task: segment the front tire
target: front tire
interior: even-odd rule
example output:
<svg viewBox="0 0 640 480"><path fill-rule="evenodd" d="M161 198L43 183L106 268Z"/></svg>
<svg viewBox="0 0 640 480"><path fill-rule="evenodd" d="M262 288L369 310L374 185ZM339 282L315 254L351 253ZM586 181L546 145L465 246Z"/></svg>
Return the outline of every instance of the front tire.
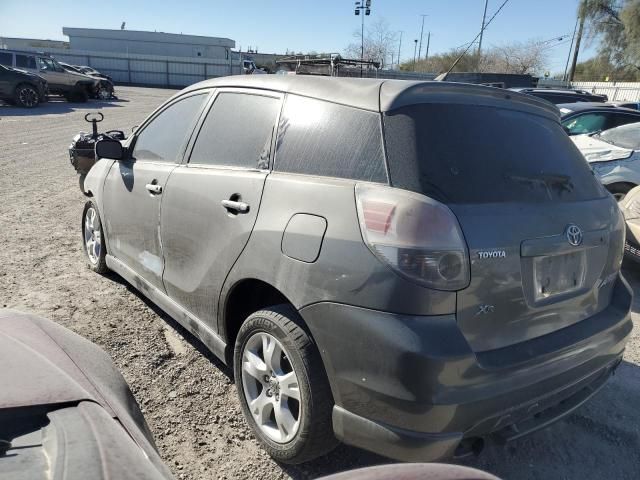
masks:
<svg viewBox="0 0 640 480"><path fill-rule="evenodd" d="M15 100L16 104L24 108L33 108L37 106L40 102L40 98L36 88L31 85L27 84L21 84L16 87L15 94Z"/></svg>
<svg viewBox="0 0 640 480"><path fill-rule="evenodd" d="M270 456L277 461L290 464L298 464L318 458L333 449L337 445L332 426L333 398L318 350L309 335L301 326L301 320L298 314L290 305L278 305L255 313L249 316L240 329L236 341L234 355L234 372L236 385L245 417L256 437Z"/></svg>
<svg viewBox="0 0 640 480"><path fill-rule="evenodd" d="M100 217L96 206L92 201L88 201L85 205L82 217L82 229L83 249L87 258L89 268L97 273L103 274L107 272L108 268L106 264L106 248L104 244L104 236Z"/></svg>

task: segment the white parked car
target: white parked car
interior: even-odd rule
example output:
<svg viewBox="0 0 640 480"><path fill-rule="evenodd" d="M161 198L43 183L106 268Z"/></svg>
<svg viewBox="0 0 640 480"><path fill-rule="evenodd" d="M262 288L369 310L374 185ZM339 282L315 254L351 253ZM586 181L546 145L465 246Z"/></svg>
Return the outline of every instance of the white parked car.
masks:
<svg viewBox="0 0 640 480"><path fill-rule="evenodd" d="M589 163L592 169L607 189L620 201L634 187L640 185L640 123L633 123L614 128L598 133L571 137L574 142Z"/></svg>

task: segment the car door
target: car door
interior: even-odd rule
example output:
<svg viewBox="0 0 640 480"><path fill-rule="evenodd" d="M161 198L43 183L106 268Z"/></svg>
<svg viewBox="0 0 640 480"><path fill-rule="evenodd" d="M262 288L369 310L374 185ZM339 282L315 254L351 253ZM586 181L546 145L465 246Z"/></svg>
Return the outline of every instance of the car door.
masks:
<svg viewBox="0 0 640 480"><path fill-rule="evenodd" d="M210 92L200 91L179 98L165 106L142 125L129 145L130 154L126 160L114 162L105 179L103 224L108 241L108 253L118 259L154 286L164 291L162 283L163 259L159 228L161 200L169 175L182 160L187 142L202 111Z"/></svg>
<svg viewBox="0 0 640 480"><path fill-rule="evenodd" d="M276 124L282 101L281 95L276 93L230 89L223 89L218 91L190 149L189 161L174 170L169 179L161 210L161 234L165 263L163 279L167 294L189 312L214 328L219 294L227 274L247 243L257 217L265 179L268 174Z"/></svg>
<svg viewBox="0 0 640 480"><path fill-rule="evenodd" d="M40 66L40 74L45 77L48 83L55 87L56 86L67 90L74 86L80 78L68 73L49 58L43 57L38 57L38 62Z"/></svg>

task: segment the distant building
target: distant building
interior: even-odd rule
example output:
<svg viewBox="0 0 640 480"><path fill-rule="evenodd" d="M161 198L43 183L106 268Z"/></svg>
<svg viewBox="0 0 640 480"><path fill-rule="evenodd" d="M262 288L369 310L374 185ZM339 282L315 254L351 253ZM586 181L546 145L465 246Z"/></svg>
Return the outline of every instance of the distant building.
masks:
<svg viewBox="0 0 640 480"><path fill-rule="evenodd" d="M235 48L235 41L227 38L177 34L158 32L79 28L63 27L63 33L69 37L69 44L71 49L84 51L166 56L176 57L228 59L231 49Z"/></svg>
<svg viewBox="0 0 640 480"><path fill-rule="evenodd" d="M0 49L11 49L13 50L30 49L46 50L51 49L69 49L69 42L56 40L36 39L22 38L0 37Z"/></svg>

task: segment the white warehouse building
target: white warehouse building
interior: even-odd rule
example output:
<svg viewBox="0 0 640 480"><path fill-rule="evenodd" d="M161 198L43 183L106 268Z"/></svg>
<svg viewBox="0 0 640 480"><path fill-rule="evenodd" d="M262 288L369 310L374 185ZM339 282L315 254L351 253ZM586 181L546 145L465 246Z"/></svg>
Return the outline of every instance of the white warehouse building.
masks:
<svg viewBox="0 0 640 480"><path fill-rule="evenodd" d="M235 41L227 38L177 34L170 33L141 31L79 28L63 27L63 33L69 37L69 46L71 50L84 51L118 53L130 55L156 55L172 57L181 57L211 59L229 59L230 50L235 48Z"/></svg>

